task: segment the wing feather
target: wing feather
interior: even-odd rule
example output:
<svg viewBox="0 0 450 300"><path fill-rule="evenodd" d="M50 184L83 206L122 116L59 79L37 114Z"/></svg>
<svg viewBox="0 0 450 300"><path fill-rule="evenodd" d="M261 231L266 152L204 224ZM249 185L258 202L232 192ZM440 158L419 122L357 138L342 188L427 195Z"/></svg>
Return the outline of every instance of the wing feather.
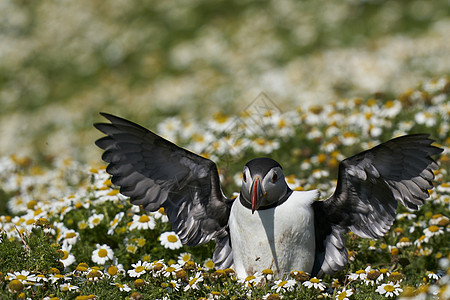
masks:
<svg viewBox="0 0 450 300"><path fill-rule="evenodd" d="M430 157L440 153L444 150L431 145L433 142L426 133L417 135L408 135L396 138L346 159L340 163L336 189L333 195L324 201L318 201L313 204L315 212L316 242L316 258L313 275L331 274L344 268L347 262L347 252L343 234L350 231L364 238L380 238L387 232L393 224L398 202L411 209L417 209L429 195L428 190L433 187L432 182L434 178L433 170L438 169L438 164Z"/></svg>
<svg viewBox="0 0 450 300"><path fill-rule="evenodd" d="M103 160L109 164L106 170L112 177L111 182L119 186L122 194L129 196L132 203L136 205L142 205L147 211L155 211L163 207L172 225L173 229L179 236L183 244L192 245L204 244L212 239L217 239L216 250L215 254L221 267L229 267L232 262L231 247L224 244L228 239L227 224L232 202L224 196L220 184L217 168L214 162L179 147L137 124L110 114L100 113L111 123L96 123L95 127L107 135L96 141L96 145L105 151L102 156ZM219 250L227 252L221 254Z"/></svg>

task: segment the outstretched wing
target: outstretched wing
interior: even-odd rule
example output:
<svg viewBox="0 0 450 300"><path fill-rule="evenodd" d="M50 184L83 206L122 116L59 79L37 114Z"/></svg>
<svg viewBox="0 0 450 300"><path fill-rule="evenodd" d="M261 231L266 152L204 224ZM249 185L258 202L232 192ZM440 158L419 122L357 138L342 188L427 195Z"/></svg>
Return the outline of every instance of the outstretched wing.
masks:
<svg viewBox="0 0 450 300"><path fill-rule="evenodd" d="M347 251L343 234L350 230L354 233L365 238L380 238L387 232L393 223L398 202L411 209L417 209L429 195L428 190L433 188L432 182L434 175L432 171L437 169L439 165L430 157L440 153L444 150L431 145L433 141L425 134L408 135L393 139L368 150L346 159L340 163L336 190L332 196L323 201L318 201L313 204L316 221L316 259L313 271L314 275L332 274L344 268L347 262Z"/></svg>
<svg viewBox="0 0 450 300"><path fill-rule="evenodd" d="M96 145L105 151L101 158L109 164L106 170L112 177L112 182L120 187L120 193L130 197L131 202L136 205L142 205L147 211L155 211L163 207L174 230L179 236L183 244L192 245L204 244L213 238L222 242L217 244L228 252L219 255L223 260L227 260L231 253L231 248L225 245L224 241L228 240L227 224L232 201L224 197L220 184L217 168L214 162L181 148L146 129L130 121L105 113L100 113L112 123L98 123L93 125L99 130L108 135L96 141Z"/></svg>

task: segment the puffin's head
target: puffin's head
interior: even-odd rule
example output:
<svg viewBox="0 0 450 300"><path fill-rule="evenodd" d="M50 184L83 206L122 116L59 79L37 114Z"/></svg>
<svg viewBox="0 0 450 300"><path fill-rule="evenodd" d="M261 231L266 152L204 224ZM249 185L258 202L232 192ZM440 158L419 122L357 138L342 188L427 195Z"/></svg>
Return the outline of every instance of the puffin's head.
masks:
<svg viewBox="0 0 450 300"><path fill-rule="evenodd" d="M243 173L243 177L240 195L240 198L244 206L251 208L252 213L260 208L276 205L277 202L285 197L287 193L291 192L285 180L281 165L274 160L269 158L257 158L250 161L244 166Z"/></svg>

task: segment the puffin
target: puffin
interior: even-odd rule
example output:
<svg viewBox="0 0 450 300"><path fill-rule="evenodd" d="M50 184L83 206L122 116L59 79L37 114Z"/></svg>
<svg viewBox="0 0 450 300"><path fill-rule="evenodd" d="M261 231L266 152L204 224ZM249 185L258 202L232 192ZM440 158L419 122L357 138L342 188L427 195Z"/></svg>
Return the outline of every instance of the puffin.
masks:
<svg viewBox="0 0 450 300"><path fill-rule="evenodd" d="M261 157L251 160L243 167L241 188L238 196L233 199L225 196L222 190L217 166L213 161L182 148L141 126L133 122L108 113L99 113L110 122L95 123L94 127L105 134L94 143L103 150L102 159L108 164L106 170L111 176L112 183L120 188L120 192L129 198L132 204L141 206L152 213L163 207L174 230L183 244L190 246L202 245L214 239L215 245L212 259L217 269L233 268L240 279L266 269L272 269L276 278L295 270L302 271L319 278L327 274L331 275L345 268L348 262L348 252L345 241L345 234L351 232L363 238L381 238L388 232L395 218L398 202L411 210L417 210L429 196L429 190L433 188L434 171L439 166L431 156L439 154L444 150L434 145L428 134L412 134L395 138L343 160L339 164L335 192L326 199L319 199L319 190L293 191L287 186L282 166L271 158Z"/></svg>

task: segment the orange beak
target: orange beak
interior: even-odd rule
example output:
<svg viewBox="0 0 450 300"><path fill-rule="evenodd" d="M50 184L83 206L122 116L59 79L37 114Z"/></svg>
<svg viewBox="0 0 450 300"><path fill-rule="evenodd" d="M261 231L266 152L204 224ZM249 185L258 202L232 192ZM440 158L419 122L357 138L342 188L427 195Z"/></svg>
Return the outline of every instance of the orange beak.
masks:
<svg viewBox="0 0 450 300"><path fill-rule="evenodd" d="M260 189L259 186L259 178L256 178L252 186L252 196L251 194L252 202L252 215L256 209L259 198Z"/></svg>

